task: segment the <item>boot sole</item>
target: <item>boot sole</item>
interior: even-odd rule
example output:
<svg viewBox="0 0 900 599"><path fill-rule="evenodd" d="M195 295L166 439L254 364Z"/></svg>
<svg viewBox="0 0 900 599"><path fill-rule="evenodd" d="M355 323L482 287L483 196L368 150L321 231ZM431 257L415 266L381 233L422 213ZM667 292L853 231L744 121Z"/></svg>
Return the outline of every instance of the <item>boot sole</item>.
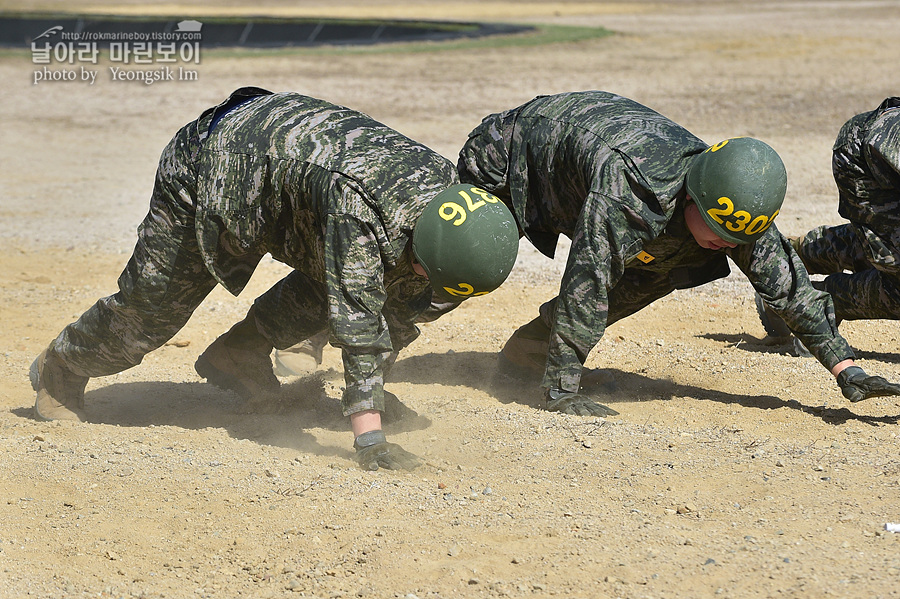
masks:
<svg viewBox="0 0 900 599"><path fill-rule="evenodd" d="M32 388L37 393L39 387L40 371L40 365L46 353L45 349L38 357L36 357L30 366L29 371L29 377Z"/></svg>
<svg viewBox="0 0 900 599"><path fill-rule="evenodd" d="M48 416L42 413L39 407L39 402L37 396L33 408L34 417L37 421L50 422L58 420L68 420L83 421L83 416L76 411L63 407L59 416L55 417ZM46 348L31 364L29 370L29 377L31 384L33 390L37 393L40 386L40 374L47 351Z"/></svg>
<svg viewBox="0 0 900 599"><path fill-rule="evenodd" d="M286 377L290 376L305 377L310 375L316 371L321 363L321 359L317 360L314 356L304 353L297 353L289 352L281 353L276 350L274 360L274 372L277 376Z"/></svg>
<svg viewBox="0 0 900 599"><path fill-rule="evenodd" d="M200 355L196 361L194 367L196 372L203 378L216 387L221 389L235 392L243 398L247 400L252 399L253 395L240 381L238 378L228 374L217 368L204 355Z"/></svg>
<svg viewBox="0 0 900 599"><path fill-rule="evenodd" d="M29 377L33 391L37 392L39 388L40 376L40 368L47 351L46 349L31 363L29 370ZM45 416L41 413L39 408L37 399L36 397L33 409L34 415L36 420L48 422L54 420Z"/></svg>

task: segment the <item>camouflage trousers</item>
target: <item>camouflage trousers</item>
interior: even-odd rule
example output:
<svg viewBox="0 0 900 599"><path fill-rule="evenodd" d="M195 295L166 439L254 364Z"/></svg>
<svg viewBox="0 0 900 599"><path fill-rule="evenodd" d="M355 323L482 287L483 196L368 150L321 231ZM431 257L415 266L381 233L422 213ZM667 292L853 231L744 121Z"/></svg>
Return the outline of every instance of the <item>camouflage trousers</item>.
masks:
<svg viewBox="0 0 900 599"><path fill-rule="evenodd" d="M676 268L669 271L658 272L636 269L626 269L622 277L610 291L608 298L607 327L612 324L636 313L652 303L666 296L677 289L696 287L709 281L728 275L727 271L716 270L710 265L711 270L701 277L696 269ZM541 319L549 329L552 325L558 297L541 304L539 311Z"/></svg>
<svg viewBox="0 0 900 599"><path fill-rule="evenodd" d="M162 154L148 213L138 229L138 239L132 255L118 280L118 293L100 299L73 323L65 327L51 346L69 370L78 375L92 377L114 374L139 364L145 355L161 346L179 331L217 283L205 265L197 241L195 229L196 208L195 203L196 175L193 158L196 154L196 137L191 134L189 125L177 133ZM257 328L277 348L284 349L327 328L327 309L325 285L296 270L255 300Z"/></svg>
<svg viewBox="0 0 900 599"><path fill-rule="evenodd" d="M825 274L824 288L833 298L836 317L840 320L875 319L900 319L900 255L884 257L878 262L870 258L869 246L857 227L849 224L832 227L819 227L808 232L797 244L798 253L810 274Z"/></svg>

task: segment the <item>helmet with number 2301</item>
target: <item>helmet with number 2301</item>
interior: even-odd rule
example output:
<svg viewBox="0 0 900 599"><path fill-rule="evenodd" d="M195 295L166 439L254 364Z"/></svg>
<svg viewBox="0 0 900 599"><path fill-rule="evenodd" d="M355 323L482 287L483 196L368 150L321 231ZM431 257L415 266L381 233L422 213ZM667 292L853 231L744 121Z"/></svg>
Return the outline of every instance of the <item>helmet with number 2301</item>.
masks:
<svg viewBox="0 0 900 599"><path fill-rule="evenodd" d="M755 241L767 230L779 212L786 194L787 176L783 162L774 149L762 141L747 137L738 137L724 140L710 147L696 157L686 176L687 192L696 204L707 225L722 239L737 244L747 244Z"/></svg>

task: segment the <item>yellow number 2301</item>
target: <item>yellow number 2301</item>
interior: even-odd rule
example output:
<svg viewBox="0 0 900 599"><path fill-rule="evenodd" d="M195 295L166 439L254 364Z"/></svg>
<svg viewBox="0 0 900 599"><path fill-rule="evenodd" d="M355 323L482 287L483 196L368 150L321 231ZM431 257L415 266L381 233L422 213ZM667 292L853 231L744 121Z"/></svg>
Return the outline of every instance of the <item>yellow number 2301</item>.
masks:
<svg viewBox="0 0 900 599"><path fill-rule="evenodd" d="M718 203L722 208L708 208L707 213L711 218L731 231L737 233L742 232L749 236L755 235L764 231L768 228L779 213L778 209L771 216L761 215L754 217L749 213L743 210L734 211L734 203L730 198L723 196L718 199Z"/></svg>

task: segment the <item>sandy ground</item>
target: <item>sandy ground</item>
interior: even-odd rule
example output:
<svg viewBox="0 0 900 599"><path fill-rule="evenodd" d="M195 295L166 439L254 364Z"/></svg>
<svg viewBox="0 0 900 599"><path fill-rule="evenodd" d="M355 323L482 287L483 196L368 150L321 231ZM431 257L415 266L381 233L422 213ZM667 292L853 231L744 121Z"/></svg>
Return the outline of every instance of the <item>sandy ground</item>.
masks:
<svg viewBox="0 0 900 599"><path fill-rule="evenodd" d="M252 299L287 271L265 260L242 297L216 290L173 341L127 372L89 382L86 423L39 423L32 418L27 366L55 335L99 297L112 292L146 208L158 154L177 128L242 84L304 92L365 111L451 158L480 118L545 93L600 88L627 95L664 113L710 142L735 134L765 138L783 155L790 177L787 201L777 226L788 235L839 221L829 160L831 143L844 120L898 93L900 8L895 2L751 2L573 3L417 2L404 5L345 0L317 3L222 3L221 10L279 14L376 14L606 26L617 35L578 44L418 53L204 53L196 82L132 83L111 80L102 61L97 82L32 82L36 67L27 51L1 53L0 152L0 335L0 597L569 597L598 598L900 597L900 535L884 532L884 523L900 521L899 399L890 398L849 405L821 365L764 342L748 283L738 274L700 289L675 294L612 328L589 358L595 390L622 414L604 421L542 412L536 385L495 375L496 353L510 333L553 294L563 262L543 259L527 246L506 286L423 328L423 337L401 356L388 387L421 415L388 429L390 437L426 460L415 472L362 472L354 466L346 423L339 413L340 356L330 348L318 377L285 381L279 403L251 406L200 381L192 366L197 355L246 311ZM897 324L852 321L841 326L866 370L900 381ZM147 8L128 2L90 5L95 10ZM185 16L202 16L204 8L164 7ZM29 8L72 7L72 3L46 1Z"/></svg>

